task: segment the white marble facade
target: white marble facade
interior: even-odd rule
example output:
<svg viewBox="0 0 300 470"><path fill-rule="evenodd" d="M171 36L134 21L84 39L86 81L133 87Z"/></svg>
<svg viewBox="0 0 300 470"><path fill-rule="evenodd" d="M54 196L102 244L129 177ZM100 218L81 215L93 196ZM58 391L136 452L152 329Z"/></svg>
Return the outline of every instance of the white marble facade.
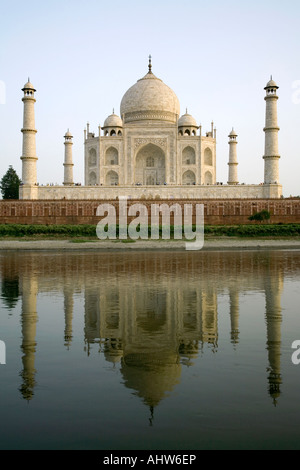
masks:
<svg viewBox="0 0 300 470"><path fill-rule="evenodd" d="M213 128L204 135L193 117L187 113L180 117L180 107L178 99L174 92L158 78L153 74L149 63L149 72L126 92L121 102L120 111L121 117L113 112L105 121L103 127L99 127L97 136L89 130L89 124L85 133L85 186L114 185L158 186L165 185L193 185L214 184L216 180L216 134Z"/></svg>
<svg viewBox="0 0 300 470"><path fill-rule="evenodd" d="M240 185L238 181L238 170L237 135L233 130L229 135L229 169L227 185L219 185L216 181L216 131L212 122L210 130L202 133L202 128L188 112L181 115L179 101L174 91L152 73L152 66L150 58L147 74L130 87L122 98L120 106L120 116L113 112L98 129L97 135L90 131L90 125L84 130L84 185L74 185L73 179L72 145L72 135L68 132L65 136L64 182L62 186L36 186L36 169L34 113L33 107L35 90L29 81L24 87L24 99L23 153L22 160L24 180L20 190L20 199L114 199L119 196L131 197L135 199L146 198L176 199L195 198L277 198L282 196L282 188L279 182L279 170L277 108L277 85L271 78L266 87L266 115L264 164L265 168L265 180L263 185Z"/></svg>

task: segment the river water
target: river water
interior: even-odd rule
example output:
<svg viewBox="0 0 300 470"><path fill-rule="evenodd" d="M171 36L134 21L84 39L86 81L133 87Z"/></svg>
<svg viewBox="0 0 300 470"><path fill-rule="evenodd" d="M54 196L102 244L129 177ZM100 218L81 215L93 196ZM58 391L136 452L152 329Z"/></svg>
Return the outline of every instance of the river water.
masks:
<svg viewBox="0 0 300 470"><path fill-rule="evenodd" d="M0 367L0 449L140 449L149 450L254 449L300 449L300 367L297 363L297 350L292 349L292 343L300 338L300 251L252 251L108 253L77 252L32 252L0 254L1 295L0 339L5 346Z"/></svg>

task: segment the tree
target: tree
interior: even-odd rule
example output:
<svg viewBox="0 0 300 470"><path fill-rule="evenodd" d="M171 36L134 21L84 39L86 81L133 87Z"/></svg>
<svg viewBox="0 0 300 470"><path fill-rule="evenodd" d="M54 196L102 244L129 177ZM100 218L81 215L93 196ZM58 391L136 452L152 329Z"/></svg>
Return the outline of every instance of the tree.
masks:
<svg viewBox="0 0 300 470"><path fill-rule="evenodd" d="M248 218L249 220L253 221L257 221L261 222L264 221L269 220L271 216L270 212L266 210L263 210L259 212L254 214Z"/></svg>
<svg viewBox="0 0 300 470"><path fill-rule="evenodd" d="M16 172L11 165L10 165L6 173L2 178L0 182L0 186L3 200L4 199L19 199L19 187L21 183L21 181L19 177Z"/></svg>

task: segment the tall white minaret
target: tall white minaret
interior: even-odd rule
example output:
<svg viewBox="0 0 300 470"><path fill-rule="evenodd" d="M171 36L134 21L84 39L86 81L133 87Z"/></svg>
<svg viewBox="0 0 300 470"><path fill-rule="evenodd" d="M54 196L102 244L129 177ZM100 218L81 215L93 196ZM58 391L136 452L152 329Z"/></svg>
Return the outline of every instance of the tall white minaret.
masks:
<svg viewBox="0 0 300 470"><path fill-rule="evenodd" d="M72 146L73 144L72 139L73 137L69 130L68 130L64 136L65 140L64 145L65 145L65 149L64 170L64 180L63 184L69 186L74 184L73 179L73 166L74 166L72 158Z"/></svg>
<svg viewBox="0 0 300 470"><path fill-rule="evenodd" d="M264 184L279 184L279 161L280 157L278 149L278 135L279 129L277 121L277 103L278 97L276 93L278 87L272 79L267 84L265 88L266 92L265 100L266 102L266 121L264 130L265 134L265 144L264 165Z"/></svg>
<svg viewBox="0 0 300 470"><path fill-rule="evenodd" d="M23 134L23 144L21 160L22 160L22 181L23 185L36 185L37 179L36 163L38 159L36 155L36 135L37 131L35 128L35 122L34 105L36 101L34 96L35 90L29 79L22 90L24 93L22 100L24 104L23 125L21 131Z"/></svg>
<svg viewBox="0 0 300 470"><path fill-rule="evenodd" d="M237 169L238 165L237 156L237 135L233 128L228 137L229 137L229 159L228 166L229 164L228 179L228 184L231 185L237 185L238 183L238 178Z"/></svg>

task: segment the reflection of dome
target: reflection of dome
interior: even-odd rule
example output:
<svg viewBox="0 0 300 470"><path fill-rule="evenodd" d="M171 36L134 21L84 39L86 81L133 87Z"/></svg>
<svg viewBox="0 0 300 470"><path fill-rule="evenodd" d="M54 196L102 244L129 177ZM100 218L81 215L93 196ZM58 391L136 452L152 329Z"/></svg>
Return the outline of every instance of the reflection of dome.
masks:
<svg viewBox="0 0 300 470"><path fill-rule="evenodd" d="M198 127L196 121L190 114L187 113L185 114L179 118L178 123L178 127Z"/></svg>
<svg viewBox="0 0 300 470"><path fill-rule="evenodd" d="M104 355L106 360L114 364L120 362L123 355L123 350L122 343L121 339L117 339L109 338L111 339L106 339L104 345Z"/></svg>
<svg viewBox="0 0 300 470"><path fill-rule="evenodd" d="M181 371L181 366L176 353L169 351L163 351L155 352L143 351L141 352L134 352L125 354L123 358L121 371L124 379L124 385L129 388L136 391L137 395L142 398L145 404L151 407L157 406L161 400L167 396L180 381Z"/></svg>
<svg viewBox="0 0 300 470"><path fill-rule="evenodd" d="M105 122L103 127L122 127L123 125L123 123L120 117L114 113L112 114L106 118Z"/></svg>
<svg viewBox="0 0 300 470"><path fill-rule="evenodd" d="M126 92L122 98L120 110L122 118L124 114L124 117L125 122L144 120L158 120L169 121L175 123L180 113L180 108L179 101L175 93L161 80L150 71Z"/></svg>

